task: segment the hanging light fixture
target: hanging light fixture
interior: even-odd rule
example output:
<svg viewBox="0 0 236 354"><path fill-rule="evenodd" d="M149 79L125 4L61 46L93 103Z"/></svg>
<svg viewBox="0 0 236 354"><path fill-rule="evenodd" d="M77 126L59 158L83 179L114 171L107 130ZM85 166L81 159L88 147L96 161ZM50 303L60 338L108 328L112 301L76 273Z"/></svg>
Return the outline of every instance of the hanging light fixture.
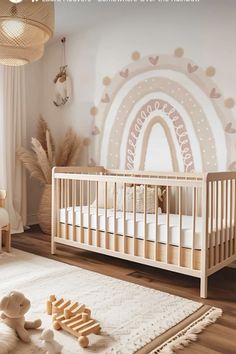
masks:
<svg viewBox="0 0 236 354"><path fill-rule="evenodd" d="M44 2L41 0L34 2L31 0L1 0L0 13L0 64L15 66L23 65L38 60L43 56L45 43L52 37L54 29L54 6L53 2Z"/></svg>

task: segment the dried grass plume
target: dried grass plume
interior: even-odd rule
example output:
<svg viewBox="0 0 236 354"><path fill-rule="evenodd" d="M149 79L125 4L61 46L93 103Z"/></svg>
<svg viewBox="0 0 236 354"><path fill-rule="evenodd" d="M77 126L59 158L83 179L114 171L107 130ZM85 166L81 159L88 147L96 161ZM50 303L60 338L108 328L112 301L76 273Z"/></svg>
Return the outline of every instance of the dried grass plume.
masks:
<svg viewBox="0 0 236 354"><path fill-rule="evenodd" d="M52 168L55 166L76 166L82 149L84 145L84 139L80 138L70 127L65 134L64 140L57 153L53 137L46 121L40 116L37 132L37 137L31 139L32 151L28 150L23 147L20 147L17 152L18 157L28 171L31 177L36 178L40 182L44 184L51 184L52 174Z"/></svg>

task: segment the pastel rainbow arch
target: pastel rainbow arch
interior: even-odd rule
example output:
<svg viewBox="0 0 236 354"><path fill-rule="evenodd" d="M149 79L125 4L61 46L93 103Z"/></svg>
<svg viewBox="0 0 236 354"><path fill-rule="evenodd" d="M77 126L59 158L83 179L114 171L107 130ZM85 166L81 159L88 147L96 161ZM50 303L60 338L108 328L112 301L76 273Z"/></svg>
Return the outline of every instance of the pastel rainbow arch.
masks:
<svg viewBox="0 0 236 354"><path fill-rule="evenodd" d="M171 164L173 170L190 172L195 171L213 171L226 169L230 166L234 166L234 161L236 136L232 125L234 125L234 118L231 111L225 106L222 94L212 79L206 75L206 72L193 62L186 58L166 55L144 57L131 63L117 73L103 92L96 114L93 128L94 136L94 153L93 158L97 164L101 164L109 168L134 169L146 169L146 165L150 166L150 158L153 159L153 166L157 166L158 154L155 154L155 142L152 142L152 155L148 148L151 131L155 126L157 150L161 152L160 144L167 141L171 152L168 158L173 160ZM163 128L157 130L157 125ZM167 135L162 137L158 134ZM159 167L165 169L164 165Z"/></svg>

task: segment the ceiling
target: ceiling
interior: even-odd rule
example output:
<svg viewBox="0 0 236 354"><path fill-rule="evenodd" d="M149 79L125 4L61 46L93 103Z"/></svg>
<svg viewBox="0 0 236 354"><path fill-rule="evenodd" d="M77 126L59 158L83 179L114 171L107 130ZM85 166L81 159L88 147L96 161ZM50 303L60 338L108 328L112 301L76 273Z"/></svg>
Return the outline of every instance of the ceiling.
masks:
<svg viewBox="0 0 236 354"><path fill-rule="evenodd" d="M110 20L114 17L120 16L130 10L135 10L133 4L125 3L117 3L105 2L107 3L99 2L88 1L86 2L77 2L73 3L67 2L55 2L55 17L56 21L55 28L55 38L75 32L81 29L85 29L93 26L105 20Z"/></svg>
<svg viewBox="0 0 236 354"><path fill-rule="evenodd" d="M158 21L162 20L162 11L168 23L168 11L173 12L182 19L183 14L185 9L189 16L193 13L204 18L206 15L209 21L212 15L212 14L227 17L232 17L235 23L235 11L230 11L230 9L235 9L236 0L205 0L196 4L187 2L185 3L179 0L175 1L155 0L75 0L59 1L55 0L55 16L56 20L55 29L55 35L54 40L66 35L79 31L83 29L90 28L104 21L114 21L118 18L129 16L133 18L136 17L138 12L141 13L143 18L148 19L151 9L151 13L156 15ZM143 25L142 20L140 25Z"/></svg>

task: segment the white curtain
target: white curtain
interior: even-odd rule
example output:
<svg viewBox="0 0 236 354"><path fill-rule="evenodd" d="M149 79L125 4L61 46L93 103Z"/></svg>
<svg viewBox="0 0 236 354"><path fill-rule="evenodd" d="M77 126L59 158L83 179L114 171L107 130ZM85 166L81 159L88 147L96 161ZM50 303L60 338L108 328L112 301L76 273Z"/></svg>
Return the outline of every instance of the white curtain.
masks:
<svg viewBox="0 0 236 354"><path fill-rule="evenodd" d="M0 152L0 189L6 189L7 193L7 200L6 207L9 213L12 233L23 232L23 226L26 222L26 196L25 173L21 164L16 155L16 151L19 146L25 145L26 135L26 108L25 85L25 73L23 67L0 67Z"/></svg>

